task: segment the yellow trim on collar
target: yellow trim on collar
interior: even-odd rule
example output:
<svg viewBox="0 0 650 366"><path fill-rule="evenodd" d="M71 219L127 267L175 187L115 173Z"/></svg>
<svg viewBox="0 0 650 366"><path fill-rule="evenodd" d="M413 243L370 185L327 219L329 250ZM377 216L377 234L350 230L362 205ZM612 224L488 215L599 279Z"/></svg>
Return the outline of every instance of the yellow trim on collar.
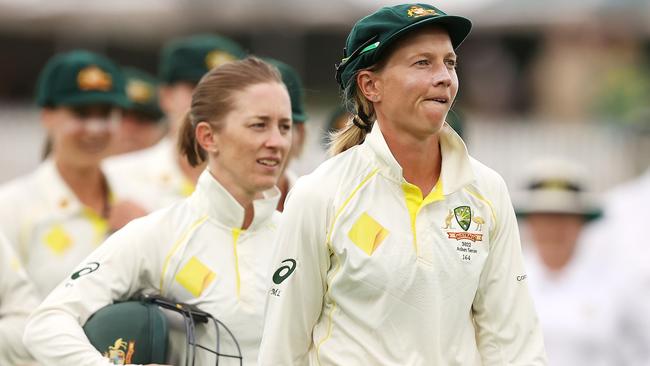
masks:
<svg viewBox="0 0 650 366"><path fill-rule="evenodd" d="M419 187L408 182L404 182L402 185L402 189L405 195L405 200L407 208L408 209L411 223L411 228L413 236L413 247L417 256L419 251L418 248L416 230L416 217L422 208L429 204L437 201L444 200L442 179L440 177L431 192L424 198Z"/></svg>

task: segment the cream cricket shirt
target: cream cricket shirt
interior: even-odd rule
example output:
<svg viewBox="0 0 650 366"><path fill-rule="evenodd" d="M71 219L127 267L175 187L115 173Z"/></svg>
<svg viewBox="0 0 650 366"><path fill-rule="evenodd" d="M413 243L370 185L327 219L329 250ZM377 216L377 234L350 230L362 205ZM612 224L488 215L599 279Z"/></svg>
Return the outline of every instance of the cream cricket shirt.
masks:
<svg viewBox="0 0 650 366"><path fill-rule="evenodd" d="M105 161L103 165L108 176L117 183L118 192L130 199L142 205L150 211L165 207L191 195L194 190L194 184L185 177L177 161L178 157L173 141L168 138L164 138L158 144L146 149L109 158Z"/></svg>
<svg viewBox="0 0 650 366"><path fill-rule="evenodd" d="M244 219L244 209L206 170L200 177L196 191L189 198L130 223L111 237L77 267L77 271L85 267L96 269L74 280L70 278L56 288L32 316L24 339L38 360L48 365L72 365L97 366L110 364L88 342L80 326L97 310L118 300L125 300L141 293L157 293L180 302L193 304L210 313L227 325L234 334L241 347L245 365L256 364L262 329L267 274L269 269L277 217L275 209L280 192L275 188L264 193L265 197L254 202L255 219L247 230L239 229ZM215 344L213 333L199 335L199 343L209 347ZM231 349L232 344L222 335L221 349ZM221 358L219 365L231 365L233 361ZM215 364L205 361L196 365Z"/></svg>
<svg viewBox="0 0 650 366"><path fill-rule="evenodd" d="M379 129L375 127L363 143L325 162L314 173L300 179L290 195L279 229L268 296L263 339L260 351L260 365L505 365L546 365L546 359L539 325L528 291L515 217L504 181L498 174L468 156L462 140L446 125L440 135L442 158L441 178L430 194L423 198L418 188L406 182Z"/></svg>
<svg viewBox="0 0 650 366"><path fill-rule="evenodd" d="M0 365L20 365L30 362L31 357L22 342L23 331L29 314L38 304L38 298L34 289L13 249L4 236L0 233Z"/></svg>
<svg viewBox="0 0 650 366"><path fill-rule="evenodd" d="M53 160L45 160L34 172L3 185L0 189L0 231L4 232L15 249L25 267L39 294L43 298L60 282L90 253L105 240L108 232L108 222L99 214L83 205L61 177ZM113 184L109 181L108 185L112 188Z"/></svg>

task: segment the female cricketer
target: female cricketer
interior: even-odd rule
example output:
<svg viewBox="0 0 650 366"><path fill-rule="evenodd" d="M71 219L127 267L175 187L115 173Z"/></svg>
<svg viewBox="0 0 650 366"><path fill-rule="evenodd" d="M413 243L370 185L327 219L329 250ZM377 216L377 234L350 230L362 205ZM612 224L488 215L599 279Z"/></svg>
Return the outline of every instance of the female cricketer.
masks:
<svg viewBox="0 0 650 366"><path fill-rule="evenodd" d="M289 152L291 141L291 106L288 92L275 68L253 57L223 65L212 70L201 79L193 93L191 106L180 131L180 149L195 167L207 159L207 168L199 178L196 191L189 197L169 207L132 222L113 235L82 263L68 280L57 287L31 317L25 332L25 342L38 360L46 365L111 365L88 341L81 327L92 314L106 305L142 294L158 294L179 302L194 305L216 317L231 329L241 348L244 365L256 365L262 330L262 320L266 288L264 280L269 267L278 214L275 210L280 194L275 186ZM200 333L198 339L201 344L214 344L214 334ZM198 364L214 364L214 360L203 359ZM221 359L219 365L227 365L233 360ZM233 348L232 344L222 344L221 349Z"/></svg>
<svg viewBox="0 0 650 366"><path fill-rule="evenodd" d="M428 4L405 4L383 8L357 22L348 36L343 60L337 65L337 80L355 117L335 136L331 149L337 154L295 185L286 205L278 233L259 360L261 365L546 365L546 358L538 321L528 292L515 216L504 181L497 173L470 157L462 140L445 121L458 89L456 49L469 33L472 22L462 17L449 15Z"/></svg>

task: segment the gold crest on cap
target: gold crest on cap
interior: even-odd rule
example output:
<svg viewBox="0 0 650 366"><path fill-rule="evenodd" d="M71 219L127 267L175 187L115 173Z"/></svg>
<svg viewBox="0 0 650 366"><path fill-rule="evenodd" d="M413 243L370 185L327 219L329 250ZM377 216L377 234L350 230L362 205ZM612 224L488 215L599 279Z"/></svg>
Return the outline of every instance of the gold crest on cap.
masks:
<svg viewBox="0 0 650 366"><path fill-rule="evenodd" d="M154 94L153 87L148 83L144 81L140 80L130 80L127 84L126 92L129 99L137 103L145 103L150 102Z"/></svg>
<svg viewBox="0 0 650 366"><path fill-rule="evenodd" d="M420 6L415 5L410 7L407 11L407 15L410 17L414 17L415 18L425 16L439 15L438 14L435 10L431 9L426 9Z"/></svg>
<svg viewBox="0 0 650 366"><path fill-rule="evenodd" d="M229 62L235 61L236 57L224 51L218 50L213 50L206 55L205 62L208 69L212 69L219 66Z"/></svg>
<svg viewBox="0 0 650 366"><path fill-rule="evenodd" d="M89 91L94 90L105 91L109 91L112 86L112 79L110 75L98 67L96 66L90 66L81 70L78 74L77 79L77 83L80 90Z"/></svg>

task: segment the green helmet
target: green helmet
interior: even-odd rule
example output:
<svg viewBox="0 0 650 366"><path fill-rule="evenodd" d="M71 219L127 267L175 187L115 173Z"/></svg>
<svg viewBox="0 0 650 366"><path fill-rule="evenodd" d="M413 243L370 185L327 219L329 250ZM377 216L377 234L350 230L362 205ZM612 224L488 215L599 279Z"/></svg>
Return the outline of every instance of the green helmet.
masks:
<svg viewBox="0 0 650 366"><path fill-rule="evenodd" d="M195 365L198 348L213 354L216 358L217 365L221 358L238 359L240 366L243 361L240 349L236 339L230 330L221 322L208 313L200 310L194 306L177 302L157 296L151 296L147 295L138 300L117 303L104 307L91 316L83 327L85 333L90 342L94 347L114 364L165 364L169 362L169 334L171 327L171 315L181 316L183 320L186 339L185 366ZM209 326L214 326L216 331L216 348L198 344L195 338L196 326L202 324ZM224 354L220 349L220 339L223 335L231 338L236 347L236 354Z"/></svg>

